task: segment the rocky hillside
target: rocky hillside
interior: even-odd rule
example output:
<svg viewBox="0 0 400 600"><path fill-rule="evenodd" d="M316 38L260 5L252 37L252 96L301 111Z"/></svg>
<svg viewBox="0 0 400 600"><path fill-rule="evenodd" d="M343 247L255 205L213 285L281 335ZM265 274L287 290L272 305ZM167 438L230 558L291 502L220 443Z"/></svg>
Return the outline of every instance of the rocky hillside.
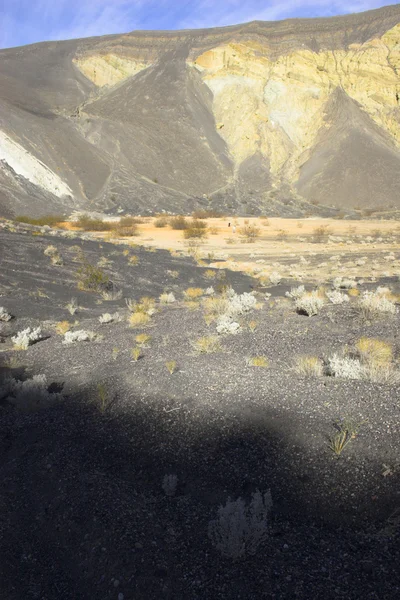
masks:
<svg viewBox="0 0 400 600"><path fill-rule="evenodd" d="M199 206L244 214L258 213L292 215L319 207L400 209L400 4L369 12L336 18L258 22L218 29L171 32L139 32L63 42L51 42L0 51L0 214L67 212L77 209L115 211L119 209L139 213L158 211L188 212Z"/></svg>

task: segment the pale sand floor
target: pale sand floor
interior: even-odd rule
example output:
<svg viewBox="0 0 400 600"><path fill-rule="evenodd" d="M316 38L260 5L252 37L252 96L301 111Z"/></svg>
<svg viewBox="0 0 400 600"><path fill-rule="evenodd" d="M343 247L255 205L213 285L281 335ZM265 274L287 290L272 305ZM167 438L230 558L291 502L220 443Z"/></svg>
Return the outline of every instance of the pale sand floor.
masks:
<svg viewBox="0 0 400 600"><path fill-rule="evenodd" d="M207 259L207 266L245 271L267 281L271 273L278 272L283 278L319 282L323 282L338 276L365 278L400 276L400 223L396 221L371 220L357 221L314 218L299 219L265 218L215 218L207 219L208 233L207 238L201 241L185 240L181 230L173 230L168 226L160 228L154 226L155 219L148 217L138 227L138 235L133 238L112 239L116 243L140 244L150 248L166 249L174 253L192 254L198 259ZM243 243L241 228L246 224L258 226L260 234L253 243ZM327 234L318 242L314 241L316 230L321 227L327 227ZM95 236L107 239L110 234L100 233ZM234 224L237 230L233 234Z"/></svg>

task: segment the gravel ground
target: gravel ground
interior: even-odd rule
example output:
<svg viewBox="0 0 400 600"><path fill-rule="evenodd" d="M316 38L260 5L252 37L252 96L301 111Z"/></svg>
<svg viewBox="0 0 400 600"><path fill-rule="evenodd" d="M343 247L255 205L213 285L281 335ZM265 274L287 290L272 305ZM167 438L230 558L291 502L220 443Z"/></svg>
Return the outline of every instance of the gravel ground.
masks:
<svg viewBox="0 0 400 600"><path fill-rule="evenodd" d="M268 290L273 294L267 301L259 290L254 293L263 306L241 317L242 330L236 335L220 336L222 352L197 355L191 346L194 339L215 333L215 324L206 325L202 309L184 305L182 291L190 286L208 287L203 270L190 260L137 248L128 250L140 260L133 268L119 246L89 241L27 234L0 231L0 250L2 258L0 302L15 318L1 325L0 375L23 379L44 373L53 393L46 400L33 397L17 403L5 400L0 403L1 494L0 499L0 591L7 600L182 598L193 599L313 598L394 599L400 595L399 395L398 386L328 377L304 378L292 370L297 354L311 354L324 359L364 335L390 341L399 356L399 313L369 322L360 321L353 298L349 304L327 305L312 319L296 313L282 286ZM208 524L228 497L249 499L256 490L271 491L273 502L266 539L253 554L236 561L221 556L207 537ZM99 294L76 290L76 244L93 265L103 256L113 261L105 269L122 296L119 300L103 301ZM157 296L165 290L174 292L178 301L170 306L156 305L157 311L144 329L129 328L124 297ZM339 458L328 448L336 420L351 419L360 427ZM74 328L94 331L102 338L66 346L55 332L55 322L80 320ZM12 351L10 337L25 327L40 325L47 337L24 351ZM254 280L241 274L226 272L225 279L239 292L252 291ZM136 363L130 355L138 332L151 336ZM54 266L42 252L51 242L64 258L63 266ZM166 474L177 475L176 493L167 497L161 485ZM98 315L119 310L123 321L100 325ZM65 303L74 295L82 306L73 318L65 309ZM247 358L262 355L269 359L267 368L249 366ZM105 391L107 407L101 411L99 383ZM177 369L171 376L164 363L175 359ZM253 333L248 326L250 319L258 322ZM390 282L394 292L399 293L398 283Z"/></svg>

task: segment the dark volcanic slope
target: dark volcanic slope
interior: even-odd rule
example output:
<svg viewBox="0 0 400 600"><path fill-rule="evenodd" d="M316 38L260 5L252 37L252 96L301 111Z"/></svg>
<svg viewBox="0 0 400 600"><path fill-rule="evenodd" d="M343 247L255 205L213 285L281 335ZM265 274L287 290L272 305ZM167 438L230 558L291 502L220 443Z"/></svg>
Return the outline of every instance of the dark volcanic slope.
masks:
<svg viewBox="0 0 400 600"><path fill-rule="evenodd" d="M150 212L162 209L185 213L197 206L223 207L243 213L250 212L297 214L306 200L352 207L356 205L398 206L398 180L389 175L396 170L399 158L400 120L399 106L400 82L400 5L359 14L327 19L299 19L276 22L256 22L224 28L173 32L139 32L63 42L51 42L0 51L0 214L41 213L79 209L115 210L119 207L132 212ZM330 113L338 86L352 101L340 103L340 118L323 120L323 115ZM337 175L341 161L349 167L342 182ZM349 122L349 132L342 136L342 122ZM359 116L352 104L359 103ZM310 161L304 166L305 152Z"/></svg>

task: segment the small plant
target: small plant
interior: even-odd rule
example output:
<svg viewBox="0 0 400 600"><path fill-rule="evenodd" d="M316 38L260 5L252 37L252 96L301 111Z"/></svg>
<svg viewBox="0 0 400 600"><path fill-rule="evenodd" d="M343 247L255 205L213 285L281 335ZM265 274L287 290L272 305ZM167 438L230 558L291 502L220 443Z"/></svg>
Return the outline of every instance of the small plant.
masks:
<svg viewBox="0 0 400 600"><path fill-rule="evenodd" d="M316 243L323 243L326 239L330 233L330 227L326 225L322 225L315 228L314 227L312 240Z"/></svg>
<svg viewBox="0 0 400 600"><path fill-rule="evenodd" d="M10 339L13 343L16 350L27 350L29 346L42 339L43 339L41 328L39 327L32 329L29 327L19 332L14 336Z"/></svg>
<svg viewBox="0 0 400 600"><path fill-rule="evenodd" d="M145 333L141 333L136 336L135 339L137 343L138 344L143 347L151 340L151 336Z"/></svg>
<svg viewBox="0 0 400 600"><path fill-rule="evenodd" d="M197 354L205 354L214 353L222 351L222 349L219 338L216 336L203 336L192 342L192 346Z"/></svg>
<svg viewBox="0 0 400 600"><path fill-rule="evenodd" d="M302 376L309 377L321 377L323 374L323 364L321 360L317 357L313 356L300 356L296 358L296 363L294 369L297 374Z"/></svg>
<svg viewBox="0 0 400 600"><path fill-rule="evenodd" d="M358 302L358 307L362 317L369 320L380 315L381 313L396 314L397 310L395 303L390 294L385 291L381 291L379 288L375 291L365 291L360 298Z"/></svg>
<svg viewBox="0 0 400 600"><path fill-rule="evenodd" d="M286 241L288 236L288 231L283 229L279 229L277 233L277 239L280 241Z"/></svg>
<svg viewBox="0 0 400 600"><path fill-rule="evenodd" d="M331 303L336 305L341 304L348 302L349 302L349 296L337 290L332 290L334 291L330 291L326 292L326 295L328 299L329 299Z"/></svg>
<svg viewBox="0 0 400 600"><path fill-rule="evenodd" d="M334 454L339 457L344 449L352 440L356 438L358 431L360 425L358 425L350 419L341 419L334 424L335 429L335 433L330 437L328 445Z"/></svg>
<svg viewBox="0 0 400 600"><path fill-rule="evenodd" d="M254 356L256 357L251 357L248 362L249 366L264 367L268 367L269 363L268 359L264 356Z"/></svg>
<svg viewBox="0 0 400 600"><path fill-rule="evenodd" d="M239 323L235 321L232 316L227 314L223 314L217 319L216 328L217 333L222 334L235 334L239 332L241 328Z"/></svg>
<svg viewBox="0 0 400 600"><path fill-rule="evenodd" d="M285 296L293 299L296 300L301 297L306 293L304 285L301 285L297 287L292 287L291 290L285 293Z"/></svg>
<svg viewBox="0 0 400 600"><path fill-rule="evenodd" d="M251 320L248 324L250 331L254 333L256 330L258 325L257 321Z"/></svg>
<svg viewBox="0 0 400 600"><path fill-rule="evenodd" d="M161 304L171 304L175 302L177 300L172 292L169 293L165 292L160 295L159 300Z"/></svg>
<svg viewBox="0 0 400 600"><path fill-rule="evenodd" d="M97 387L97 404L100 412L103 413L110 407L111 403L111 398L108 392L106 387L104 383L99 383Z"/></svg>
<svg viewBox="0 0 400 600"><path fill-rule="evenodd" d="M21 223L34 225L39 226L48 226L52 227L65 220L65 215L47 215L38 218L34 218L27 216L22 215L15 217L14 221Z"/></svg>
<svg viewBox="0 0 400 600"><path fill-rule="evenodd" d="M71 324L67 321L65 320L58 323L57 322L56 329L56 333L60 335L63 335L70 330Z"/></svg>
<svg viewBox="0 0 400 600"><path fill-rule="evenodd" d="M142 354L141 348L138 345L131 350L131 355L134 362L136 362L141 358Z"/></svg>
<svg viewBox="0 0 400 600"><path fill-rule="evenodd" d="M108 231L112 229L112 225L108 222L104 222L103 220L90 217L89 215L84 214L79 217L76 222L77 227L86 231Z"/></svg>
<svg viewBox="0 0 400 600"><path fill-rule="evenodd" d="M57 254L58 254L58 252L57 248L53 245L48 245L50 246L47 246L43 253L44 253L45 256L51 257Z"/></svg>
<svg viewBox="0 0 400 600"><path fill-rule="evenodd" d="M167 496L172 497L175 495L178 481L177 475L173 474L168 474L170 475L165 475L163 479L162 488Z"/></svg>
<svg viewBox="0 0 400 600"><path fill-rule="evenodd" d="M251 555L255 554L258 548L267 535L267 518L272 506L272 499L269 491L263 494L257 490L252 496L251 503L247 506L242 497L233 502L229 497L225 506L220 506L215 520L210 521L208 528L208 535L212 543L221 554L234 560L240 559L247 554Z"/></svg>
<svg viewBox="0 0 400 600"><path fill-rule="evenodd" d="M129 264L133 266L137 266L139 264L139 260L138 256L134 255L128 259Z"/></svg>
<svg viewBox="0 0 400 600"><path fill-rule="evenodd" d="M101 291L101 295L104 301L112 301L120 299L122 296L122 290L120 290L114 287L115 286L110 286L109 289L104 289Z"/></svg>
<svg viewBox="0 0 400 600"><path fill-rule="evenodd" d="M175 360L170 360L172 361L168 361L165 363L167 369L171 375L175 373L177 366L177 364Z"/></svg>
<svg viewBox="0 0 400 600"><path fill-rule="evenodd" d="M150 320L150 316L148 314L141 312L134 312L129 318L129 322L130 326L135 328L142 327L148 324Z"/></svg>
<svg viewBox="0 0 400 600"><path fill-rule="evenodd" d="M113 360L117 360L118 356L119 356L120 350L116 347L114 347L112 351L112 358Z"/></svg>
<svg viewBox="0 0 400 600"><path fill-rule="evenodd" d="M68 304L67 302L66 308L71 315L74 315L78 310L79 306L76 298L72 298L70 302Z"/></svg>
<svg viewBox="0 0 400 600"><path fill-rule="evenodd" d="M4 322L8 322L9 321L12 319L12 315L8 313L6 309L5 308L0 306L0 321Z"/></svg>

